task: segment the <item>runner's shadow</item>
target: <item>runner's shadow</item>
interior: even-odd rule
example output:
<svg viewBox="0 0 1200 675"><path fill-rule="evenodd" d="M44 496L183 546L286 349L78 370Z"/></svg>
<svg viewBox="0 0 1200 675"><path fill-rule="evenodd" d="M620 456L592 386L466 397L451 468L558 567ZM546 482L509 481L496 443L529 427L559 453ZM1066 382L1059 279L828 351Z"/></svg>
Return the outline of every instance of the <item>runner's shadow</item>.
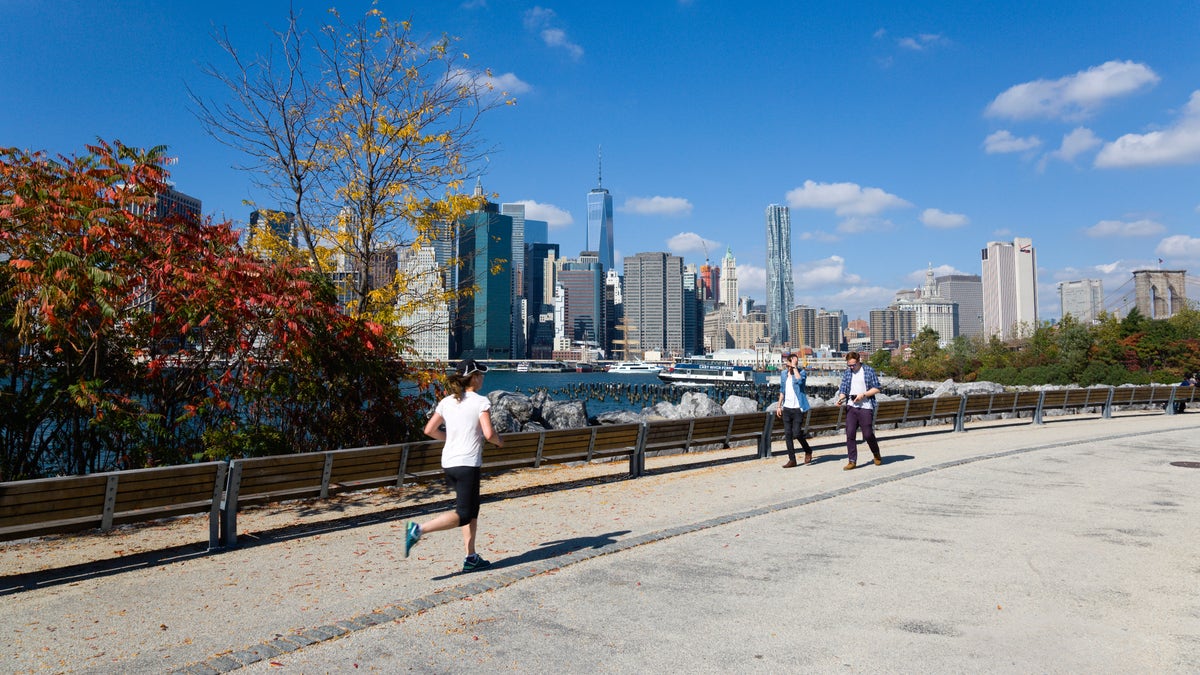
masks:
<svg viewBox="0 0 1200 675"><path fill-rule="evenodd" d="M598 550L617 543L617 538L630 533L629 529L624 531L616 531L601 535L574 538L545 542L537 548L518 555L502 559L492 563L485 571L488 571L520 566L551 559L577 551L585 549ZM432 578L435 582L457 577L468 573L462 572L455 572Z"/></svg>

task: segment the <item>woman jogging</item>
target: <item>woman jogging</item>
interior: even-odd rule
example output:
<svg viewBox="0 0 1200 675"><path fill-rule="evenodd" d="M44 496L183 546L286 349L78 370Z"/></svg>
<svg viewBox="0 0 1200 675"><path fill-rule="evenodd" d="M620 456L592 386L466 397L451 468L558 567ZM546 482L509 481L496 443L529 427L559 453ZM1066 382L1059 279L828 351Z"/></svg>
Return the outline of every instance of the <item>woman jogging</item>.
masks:
<svg viewBox="0 0 1200 675"><path fill-rule="evenodd" d="M406 526L405 557L424 534L458 527L462 530L466 555L462 571L469 572L485 568L491 564L479 556L475 549L478 516L480 505L480 480L484 439L502 448L503 441L493 428L490 417L490 401L479 393L487 367L471 359L464 359L458 364L456 373L448 378L448 389L451 394L440 401L423 432L432 438L445 441L441 461L448 486L455 491L455 510L439 515L422 525L410 521Z"/></svg>

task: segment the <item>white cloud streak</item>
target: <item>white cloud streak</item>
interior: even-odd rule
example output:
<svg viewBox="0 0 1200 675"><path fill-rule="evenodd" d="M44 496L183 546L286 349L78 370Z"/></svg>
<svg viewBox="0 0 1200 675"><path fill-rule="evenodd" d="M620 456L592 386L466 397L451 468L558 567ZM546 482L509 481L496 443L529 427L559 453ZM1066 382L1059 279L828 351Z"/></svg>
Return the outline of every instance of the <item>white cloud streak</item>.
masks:
<svg viewBox="0 0 1200 675"><path fill-rule="evenodd" d="M525 205L525 217L530 219L547 221L549 228L561 228L574 224L573 216L567 211L551 204L544 204L531 200L522 200L514 203L519 203Z"/></svg>
<svg viewBox="0 0 1200 675"><path fill-rule="evenodd" d="M1094 238L1154 236L1161 234L1166 231L1166 226L1148 219L1142 219L1134 221L1104 220L1085 230L1087 235Z"/></svg>
<svg viewBox="0 0 1200 675"><path fill-rule="evenodd" d="M1200 238L1192 237L1185 235L1175 235L1166 238L1161 241L1154 251L1161 257L1177 261L1200 262Z"/></svg>
<svg viewBox="0 0 1200 675"><path fill-rule="evenodd" d="M854 183L818 183L807 179L803 185L788 192L786 196L788 205L793 208L832 209L838 216L869 216L876 215L886 210L911 207L912 203L878 188L870 187L864 188Z"/></svg>
<svg viewBox="0 0 1200 675"><path fill-rule="evenodd" d="M666 242L668 250L674 254L682 256L686 254L711 256L714 260L719 259L723 245L719 242L707 239L694 232L682 232L669 238ZM741 270L739 265L739 275Z"/></svg>
<svg viewBox="0 0 1200 675"><path fill-rule="evenodd" d="M1110 100L1133 94L1157 84L1161 78L1145 64L1115 60L1054 80L1040 79L1016 85L998 95L986 108L985 115L1017 120L1039 118L1072 120L1086 118Z"/></svg>
<svg viewBox="0 0 1200 675"><path fill-rule="evenodd" d="M686 198L654 196L654 197L630 197L619 210L623 212L641 215L664 216L676 217L689 215L694 207Z"/></svg>
<svg viewBox="0 0 1200 675"><path fill-rule="evenodd" d="M1023 152L1033 150L1041 146L1042 142L1037 136L1023 137L1014 136L1009 130L1001 130L988 135L983 143L986 154L1001 154Z"/></svg>
<svg viewBox="0 0 1200 675"><path fill-rule="evenodd" d="M584 54L583 48L569 38L565 30L558 25L558 19L556 13L551 9L538 6L526 11L524 17L524 24L526 29L539 35L544 44L552 48L563 49L573 60L579 60Z"/></svg>
<svg viewBox="0 0 1200 675"><path fill-rule="evenodd" d="M970 223L970 219L964 214L952 213L945 212L935 208L927 208L921 214L920 219L926 226L938 229L951 229L965 226Z"/></svg>
<svg viewBox="0 0 1200 675"><path fill-rule="evenodd" d="M1178 121L1167 129L1140 134L1127 134L1103 146L1095 158L1094 165L1100 168L1122 168L1200 163L1200 91L1194 91Z"/></svg>

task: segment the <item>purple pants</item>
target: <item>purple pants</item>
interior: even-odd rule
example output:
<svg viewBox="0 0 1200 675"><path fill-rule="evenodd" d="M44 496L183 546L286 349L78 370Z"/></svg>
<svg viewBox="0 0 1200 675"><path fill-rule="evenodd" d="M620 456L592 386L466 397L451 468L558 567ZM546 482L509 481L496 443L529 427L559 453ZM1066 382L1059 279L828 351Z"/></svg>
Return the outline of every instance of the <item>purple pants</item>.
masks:
<svg viewBox="0 0 1200 675"><path fill-rule="evenodd" d="M873 430L873 409L866 408L846 407L846 429L848 462L857 463L857 442L856 438L858 430L862 429L863 439L869 446L874 456L879 457L881 452Z"/></svg>

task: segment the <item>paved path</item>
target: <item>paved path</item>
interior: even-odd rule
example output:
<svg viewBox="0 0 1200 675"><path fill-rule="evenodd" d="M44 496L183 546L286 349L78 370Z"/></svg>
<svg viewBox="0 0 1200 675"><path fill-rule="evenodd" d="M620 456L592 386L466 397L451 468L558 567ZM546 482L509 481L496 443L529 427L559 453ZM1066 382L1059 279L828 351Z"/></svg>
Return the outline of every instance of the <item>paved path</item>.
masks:
<svg viewBox="0 0 1200 675"><path fill-rule="evenodd" d="M1200 469L1173 467L1170 461L1200 461L1200 414L1145 415L980 427L962 434L881 432L887 464L843 473L838 446L827 446L812 466L781 470L779 459L743 461L539 493L484 504L480 548L497 565L474 575L458 575L461 541L457 533L435 533L402 558L403 516L291 538L282 536L236 550L42 584L0 596L0 671L219 672L249 662L248 671L609 672L849 671L854 672L1198 672L1200 660Z"/></svg>

